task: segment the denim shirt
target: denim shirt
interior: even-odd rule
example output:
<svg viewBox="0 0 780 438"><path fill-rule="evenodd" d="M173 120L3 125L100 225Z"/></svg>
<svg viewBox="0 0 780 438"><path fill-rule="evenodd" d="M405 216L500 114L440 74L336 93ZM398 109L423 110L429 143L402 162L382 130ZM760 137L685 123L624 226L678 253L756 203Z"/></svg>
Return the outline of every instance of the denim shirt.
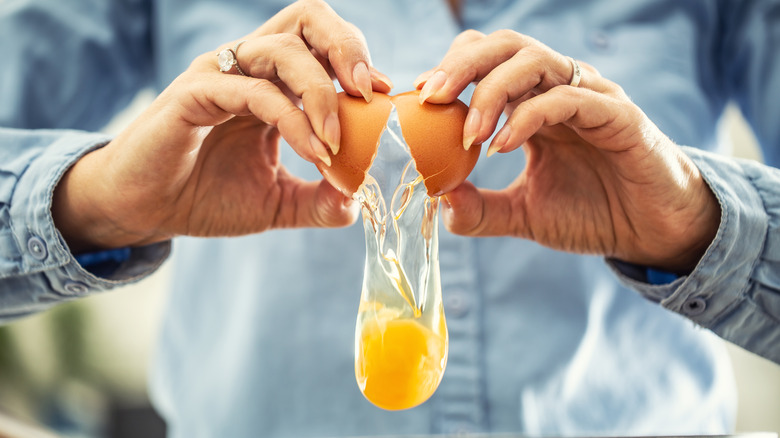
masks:
<svg viewBox="0 0 780 438"><path fill-rule="evenodd" d="M750 162L726 159L705 150L718 151L714 129L727 101L736 101L755 130L768 165L780 162L780 101L780 63L776 1L651 0L574 2L563 0L464 0L458 21L445 1L400 0L368 2L333 0L334 10L364 31L374 65L393 79L398 92L411 88L414 77L438 64L455 35L467 27L488 33L505 27L533 36L561 53L586 61L621 86L664 132L687 149L722 204L723 215L716 239L692 274L665 285L649 285L642 268L596 257L560 253L518 238L467 238L440 231L441 276L450 340L449 362L440 388L426 404L403 412L386 412L371 405L361 396L354 379L354 331L365 255L361 225L335 230L280 230L233 239L178 238L173 244L174 279L150 383L155 405L168 422L171 436L286 437L482 432L517 432L530 435L595 435L720 434L733 429L736 394L729 359L721 340L705 328L780 363L780 272L779 171ZM132 249L129 260L107 278L93 276L77 263L52 223L50 207L53 188L66 169L81 156L111 140L85 131L98 129L143 87L163 88L197 56L251 31L279 10L285 2L238 0L71 0L7 0L0 3L0 146L0 316L6 321L68 299L104 291L147 275L168 257L169 243ZM484 188L502 188L512 181L525 165L519 151L479 161L469 180ZM309 180L321 178L316 169L284 146L281 160L290 171Z"/></svg>

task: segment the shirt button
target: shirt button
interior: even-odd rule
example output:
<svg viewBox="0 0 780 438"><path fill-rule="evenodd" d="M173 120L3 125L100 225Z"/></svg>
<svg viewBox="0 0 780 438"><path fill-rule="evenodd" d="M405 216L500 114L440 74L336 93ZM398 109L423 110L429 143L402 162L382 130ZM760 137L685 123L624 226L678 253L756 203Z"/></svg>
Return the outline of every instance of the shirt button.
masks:
<svg viewBox="0 0 780 438"><path fill-rule="evenodd" d="M33 236L28 239L27 243L27 247L31 254L33 258L41 261L47 258L48 253L46 245L44 241L40 238L36 236Z"/></svg>
<svg viewBox="0 0 780 438"><path fill-rule="evenodd" d="M79 295L84 294L88 292L88 288L85 284L78 282L69 282L65 284L64 288L68 293L73 294Z"/></svg>
<svg viewBox="0 0 780 438"><path fill-rule="evenodd" d="M682 308L683 313L688 316L696 316L702 314L706 309L707 304L705 299L701 297L693 297L684 302Z"/></svg>
<svg viewBox="0 0 780 438"><path fill-rule="evenodd" d="M467 297L464 293L455 292L447 294L444 299L444 305L447 316L458 318L465 316L468 312L470 308Z"/></svg>

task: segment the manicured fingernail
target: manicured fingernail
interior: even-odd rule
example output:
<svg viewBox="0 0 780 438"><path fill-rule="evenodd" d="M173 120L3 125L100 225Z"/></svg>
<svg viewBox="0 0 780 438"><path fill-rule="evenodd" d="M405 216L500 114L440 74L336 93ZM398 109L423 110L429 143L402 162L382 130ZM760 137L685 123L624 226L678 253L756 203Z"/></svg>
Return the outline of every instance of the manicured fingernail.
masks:
<svg viewBox="0 0 780 438"><path fill-rule="evenodd" d="M433 71L428 71L419 75L417 79L414 81L413 85L415 89L419 89L421 85L427 81L433 74Z"/></svg>
<svg viewBox="0 0 780 438"><path fill-rule="evenodd" d="M312 133L310 136L310 144L312 149L314 153L323 163L329 167L331 166L331 159L326 149L324 144L320 141L316 135Z"/></svg>
<svg viewBox="0 0 780 438"><path fill-rule="evenodd" d="M463 146L465 150L469 150L478 135L481 124L481 114L479 110L475 108L469 109L467 117L465 121L464 128Z"/></svg>
<svg viewBox="0 0 780 438"><path fill-rule="evenodd" d="M353 69L353 81L355 86L367 102L371 102L372 98L372 88L370 74L367 65L363 62L358 62Z"/></svg>
<svg viewBox="0 0 780 438"><path fill-rule="evenodd" d="M326 117L323 128L324 137L334 155L336 155L340 148L340 126L338 117L335 113L331 113Z"/></svg>
<svg viewBox="0 0 780 438"><path fill-rule="evenodd" d="M489 157L503 148L507 143L509 139L511 133L511 129L509 125L505 125L498 133L493 140L487 151L486 157Z"/></svg>
<svg viewBox="0 0 780 438"><path fill-rule="evenodd" d="M439 70L432 75L427 81L421 90L419 97L420 104L423 104L426 100L437 92L443 87L447 80L447 74L443 71Z"/></svg>
<svg viewBox="0 0 780 438"><path fill-rule="evenodd" d="M491 143L491 144L488 149L486 155L486 157L490 157L502 148L502 145L494 143Z"/></svg>
<svg viewBox="0 0 780 438"><path fill-rule="evenodd" d="M388 88L392 89L394 86L391 80L385 75L381 73L374 69L371 69L371 77L376 80L385 84Z"/></svg>

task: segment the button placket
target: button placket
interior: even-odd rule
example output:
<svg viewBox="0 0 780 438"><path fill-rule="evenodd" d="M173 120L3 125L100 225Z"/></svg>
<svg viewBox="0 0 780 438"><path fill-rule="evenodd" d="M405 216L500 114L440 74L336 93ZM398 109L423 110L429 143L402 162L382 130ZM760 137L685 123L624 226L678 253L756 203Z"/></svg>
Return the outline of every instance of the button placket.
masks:
<svg viewBox="0 0 780 438"><path fill-rule="evenodd" d="M481 325L480 298L477 293L474 251L469 241L443 233L443 237L440 241L443 299L449 334L450 350L444 379L436 394L436 410L434 432L452 434L455 430L479 431L485 426L484 397L482 381L482 362L480 354Z"/></svg>
<svg viewBox="0 0 780 438"><path fill-rule="evenodd" d="M470 309L468 298L463 290L456 290L445 294L444 301L445 312L448 317L459 318L466 316Z"/></svg>

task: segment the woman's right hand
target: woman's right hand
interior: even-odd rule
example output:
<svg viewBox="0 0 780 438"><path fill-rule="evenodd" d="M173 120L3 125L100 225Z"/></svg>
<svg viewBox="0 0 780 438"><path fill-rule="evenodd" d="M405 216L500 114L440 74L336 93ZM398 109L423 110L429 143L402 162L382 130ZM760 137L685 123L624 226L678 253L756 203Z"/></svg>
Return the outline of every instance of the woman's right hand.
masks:
<svg viewBox="0 0 780 438"><path fill-rule="evenodd" d="M392 86L386 77L372 68L364 37L356 27L340 18L330 7L320 0L303 0L287 7L246 37L236 52L238 65L247 76L240 75L235 67L223 74L219 68L215 50L201 55L126 129L104 147L85 155L66 173L55 190L52 211L56 225L73 252L147 244L166 240L178 235L207 236L229 236L256 233L275 228L345 226L355 221L358 211L351 201L324 181L306 182L289 173L280 163L278 138L283 137L299 155L310 162L330 162L326 148L337 154L340 140L336 91L332 80L336 78L347 93L370 100L373 90L388 92ZM236 47L236 41L221 45L220 50Z"/></svg>

